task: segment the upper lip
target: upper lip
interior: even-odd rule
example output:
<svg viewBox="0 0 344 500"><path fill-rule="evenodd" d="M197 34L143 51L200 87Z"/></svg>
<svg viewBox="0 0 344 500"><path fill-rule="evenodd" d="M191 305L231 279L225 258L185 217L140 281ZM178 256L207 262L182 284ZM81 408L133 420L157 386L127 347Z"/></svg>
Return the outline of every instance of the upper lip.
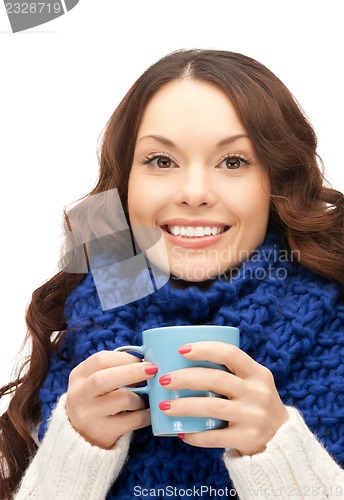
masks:
<svg viewBox="0 0 344 500"><path fill-rule="evenodd" d="M183 218L174 218L176 219L171 219L164 221L160 224L160 228L162 226L172 226L195 227L221 227L230 226L227 224L222 222L211 220L205 220L201 219L191 220Z"/></svg>

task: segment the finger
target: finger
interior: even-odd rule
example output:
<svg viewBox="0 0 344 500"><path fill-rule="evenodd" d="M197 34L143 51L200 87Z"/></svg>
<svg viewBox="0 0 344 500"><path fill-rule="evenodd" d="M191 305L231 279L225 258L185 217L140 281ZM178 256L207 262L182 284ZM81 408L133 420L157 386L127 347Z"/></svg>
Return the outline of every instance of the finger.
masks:
<svg viewBox="0 0 344 500"><path fill-rule="evenodd" d="M254 429L249 429L243 430L239 424L234 424L222 429L186 434L180 436L187 444L198 447L209 448L226 448L239 450L242 455L252 455L263 452L266 447L266 443L262 442Z"/></svg>
<svg viewBox="0 0 344 500"><path fill-rule="evenodd" d="M87 440L94 444L103 448L110 449L113 447L119 437L134 430L149 426L151 423L149 408L144 410L141 410L127 413L123 412L114 416L108 416L100 420L100 424L98 426L94 427L87 431Z"/></svg>
<svg viewBox="0 0 344 500"><path fill-rule="evenodd" d="M110 416L106 419L109 426L116 427L121 427L123 434L138 429L151 425L151 417L149 408L144 410L140 410L127 413L124 413L113 416Z"/></svg>
<svg viewBox="0 0 344 500"><path fill-rule="evenodd" d="M96 405L95 406L95 416L99 417L106 416L112 416L119 413L123 411L134 411L146 409L147 406L144 400L138 395L131 391L120 389L115 391L111 392L99 397Z"/></svg>
<svg viewBox="0 0 344 500"><path fill-rule="evenodd" d="M120 366L137 362L138 363L142 361L137 357L124 352L105 351L105 350L96 353L92 355L77 366L73 371L74 375L86 378L98 371L116 366Z"/></svg>
<svg viewBox="0 0 344 500"><path fill-rule="evenodd" d="M159 405L161 411L168 416L186 416L218 419L233 423L241 422L241 405L238 405L230 400L216 397L192 397L188 398L180 398L161 402Z"/></svg>
<svg viewBox="0 0 344 500"><path fill-rule="evenodd" d="M194 390L211 391L232 398L241 395L242 397L246 390L243 380L232 374L221 370L208 368L195 367L191 367L166 374L159 378L159 382L165 388L169 390L188 389Z"/></svg>
<svg viewBox="0 0 344 500"><path fill-rule="evenodd" d="M260 372L263 367L242 350L235 346L221 342L209 341L201 341L188 344L179 348L179 352L188 359L193 360L206 360L226 366L230 371L239 377L245 379L253 376Z"/></svg>
<svg viewBox="0 0 344 500"><path fill-rule="evenodd" d="M229 448L238 449L238 446L240 446L240 432L235 425L221 429L211 430L195 433L191 433L185 434L181 436L184 442L192 446L207 448Z"/></svg>
<svg viewBox="0 0 344 500"><path fill-rule="evenodd" d="M88 397L97 397L125 386L139 383L152 378L155 374L146 372L146 369L155 365L145 362L138 363L134 363L103 369L92 374L83 382L87 387Z"/></svg>

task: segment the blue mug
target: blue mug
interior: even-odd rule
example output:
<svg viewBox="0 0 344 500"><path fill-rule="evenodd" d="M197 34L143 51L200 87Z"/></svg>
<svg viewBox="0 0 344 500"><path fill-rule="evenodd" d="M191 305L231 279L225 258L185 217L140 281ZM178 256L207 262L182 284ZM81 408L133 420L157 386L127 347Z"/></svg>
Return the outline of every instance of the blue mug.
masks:
<svg viewBox="0 0 344 500"><path fill-rule="evenodd" d="M202 367L228 371L225 366L207 361L190 361L178 352L178 348L182 345L199 341L214 341L227 343L239 347L239 329L235 327L211 325L195 325L191 326L175 326L156 328L143 331L143 346L125 345L114 350L138 353L143 355L145 361L158 365L158 372L156 376L148 381L146 386L134 388L129 386L124 388L139 394L148 394L150 404L152 431L155 436L175 436L179 434L191 433L223 428L228 426L228 422L213 418L178 416L167 416L159 408L159 403L166 400L187 397L224 397L211 391L196 391L187 389L181 390L167 390L159 382L159 377L176 370L192 367Z"/></svg>

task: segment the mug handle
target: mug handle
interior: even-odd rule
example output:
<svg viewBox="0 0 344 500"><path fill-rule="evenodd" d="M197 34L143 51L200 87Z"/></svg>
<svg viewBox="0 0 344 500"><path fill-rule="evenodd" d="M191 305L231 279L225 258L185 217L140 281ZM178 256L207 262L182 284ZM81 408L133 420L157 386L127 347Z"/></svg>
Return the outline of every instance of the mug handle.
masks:
<svg viewBox="0 0 344 500"><path fill-rule="evenodd" d="M144 355L144 347L142 346L128 345L124 345L114 349L114 352L118 351L119 352L134 352L139 354ZM138 394L148 394L148 386L146 385L142 387L136 387L138 388L132 387L123 386L120 388L125 389L134 392Z"/></svg>

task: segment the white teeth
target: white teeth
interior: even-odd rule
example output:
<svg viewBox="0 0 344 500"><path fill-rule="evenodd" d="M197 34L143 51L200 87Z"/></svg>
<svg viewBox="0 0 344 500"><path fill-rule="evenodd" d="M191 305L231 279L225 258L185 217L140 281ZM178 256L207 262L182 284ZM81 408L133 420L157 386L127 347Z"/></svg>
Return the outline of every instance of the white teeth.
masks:
<svg viewBox="0 0 344 500"><path fill-rule="evenodd" d="M200 237L220 234L224 231L225 227L212 227L208 226L204 227L200 226L194 227L190 226L184 227L186 226L167 226L169 233L176 236L196 237Z"/></svg>
<svg viewBox="0 0 344 500"><path fill-rule="evenodd" d="M205 232L205 228L199 226L195 228L195 236L204 236Z"/></svg>

